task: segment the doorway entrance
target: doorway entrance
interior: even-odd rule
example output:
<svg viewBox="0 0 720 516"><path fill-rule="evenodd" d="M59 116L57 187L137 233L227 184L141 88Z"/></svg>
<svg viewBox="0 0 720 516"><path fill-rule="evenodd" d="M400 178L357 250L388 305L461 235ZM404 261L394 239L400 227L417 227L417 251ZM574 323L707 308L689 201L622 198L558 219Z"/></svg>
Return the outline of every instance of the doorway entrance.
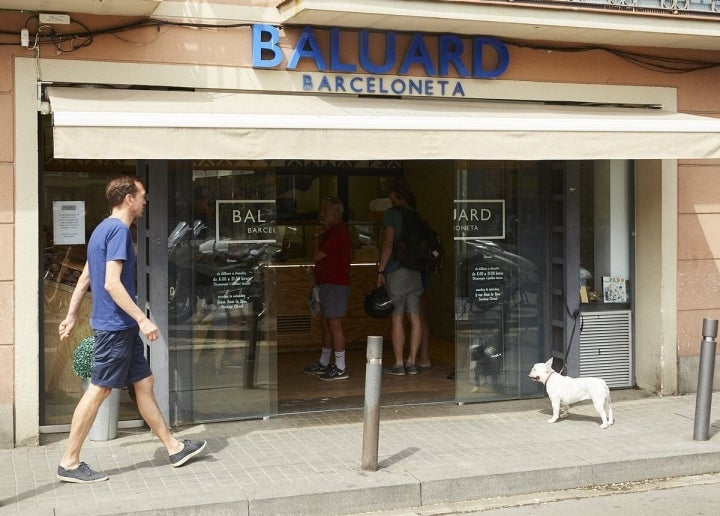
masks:
<svg viewBox="0 0 720 516"><path fill-rule="evenodd" d="M631 278L629 251L622 259L608 249L618 247L623 234L605 222L621 220L626 232L632 223L627 217L632 193L617 186L631 184L627 164L602 161L410 161L370 162L289 162L144 161L135 163L148 191L149 202L138 230L138 293L167 338L165 343L151 347L150 358L159 390L158 399L172 424L252 418L281 413L361 407L364 393L365 343L368 335L384 336L384 364L393 363L388 320L369 319L361 305L366 292L374 288L383 212L388 206L387 183L402 174L414 190L419 211L442 237L446 253L445 270L431 276L425 295L429 326L431 368L416 376L384 376L381 401L384 405L458 401L474 402L542 396L542 388L526 377L533 363L552 356L574 376L579 368L581 312L596 308L604 275ZM321 341L320 324L307 305L312 279L311 243L321 200L330 194L343 200L354 249L351 271L351 299L345 323L349 380L321 383L301 370L318 358ZM44 185L48 238L46 270L83 261L82 244L68 249L53 239L51 209L55 201L103 203L101 184L116 171L90 174L97 191L74 188L59 175L50 175ZM44 405L45 421L68 422L74 403ZM45 362L51 372L54 355L59 357L52 324L46 327ZM57 290L71 291L72 284L46 277L47 299ZM103 215L87 209L85 221L87 235ZM625 196L625 213L618 219L618 198ZM581 304L580 287L586 286L587 302ZM629 308L628 298L611 308ZM128 418L136 418L128 398Z"/></svg>

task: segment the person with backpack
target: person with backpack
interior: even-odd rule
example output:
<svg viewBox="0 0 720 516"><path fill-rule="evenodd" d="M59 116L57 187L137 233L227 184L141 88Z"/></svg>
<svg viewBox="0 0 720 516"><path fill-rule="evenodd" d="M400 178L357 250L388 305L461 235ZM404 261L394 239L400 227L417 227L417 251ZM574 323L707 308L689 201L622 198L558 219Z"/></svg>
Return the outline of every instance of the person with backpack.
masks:
<svg viewBox="0 0 720 516"><path fill-rule="evenodd" d="M377 273L377 287L385 285L396 308L391 316L391 334L395 361L393 366L386 369L386 373L399 376L419 373L415 363L421 340L420 298L423 291L420 269L411 268L411 263L403 259L405 266L401 260L405 246L401 245L404 221L418 213L410 206L414 203L414 195L403 178L396 178L390 186L389 191L392 207L385 210L383 218L383 239ZM403 360L406 337L403 319L406 313L410 322L409 341L409 349L407 360Z"/></svg>

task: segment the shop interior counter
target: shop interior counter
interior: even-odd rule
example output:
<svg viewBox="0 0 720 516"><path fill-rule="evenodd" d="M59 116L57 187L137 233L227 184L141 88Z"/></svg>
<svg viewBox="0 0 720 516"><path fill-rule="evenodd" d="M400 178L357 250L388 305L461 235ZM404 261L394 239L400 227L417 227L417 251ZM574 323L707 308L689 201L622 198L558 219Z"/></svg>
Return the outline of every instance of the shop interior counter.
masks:
<svg viewBox="0 0 720 516"><path fill-rule="evenodd" d="M275 274L276 285L282 285L282 295L276 296L277 316L277 331L278 351L302 351L318 349L322 342L322 332L320 320L312 315L309 304L310 293L313 285L312 264L305 263L280 263L269 266ZM351 265L351 277L350 296L347 315L343 320L343 325L347 346L365 345L368 335L378 335L389 339L390 319L380 320L371 318L364 312L363 303L366 293L376 287L377 277L377 266L375 262L353 261Z"/></svg>

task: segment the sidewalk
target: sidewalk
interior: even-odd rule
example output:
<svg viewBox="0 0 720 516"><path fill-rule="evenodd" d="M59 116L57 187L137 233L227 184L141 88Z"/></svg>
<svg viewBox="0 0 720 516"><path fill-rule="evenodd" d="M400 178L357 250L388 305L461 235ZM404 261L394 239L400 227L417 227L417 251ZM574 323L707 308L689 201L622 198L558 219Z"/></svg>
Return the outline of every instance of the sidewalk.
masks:
<svg viewBox="0 0 720 516"><path fill-rule="evenodd" d="M567 420L548 425L549 399L458 405L452 403L382 408L381 415L378 472L361 471L363 410L279 416L266 420L198 425L183 429L176 435L208 439L208 451L182 468L172 468L160 443L145 429L119 430L118 438L107 442L87 442L82 459L110 476L110 481L89 485L61 484L54 475L68 435L44 436L51 442L38 447L0 450L0 514L46 515L109 514L240 514L255 515L344 514L435 504L637 480L720 472L720 421L712 416L709 441L693 441L695 395L659 397L636 390L612 391L615 425L606 430L600 429L599 418L589 402L575 407ZM720 402L720 392L712 396L715 410Z"/></svg>

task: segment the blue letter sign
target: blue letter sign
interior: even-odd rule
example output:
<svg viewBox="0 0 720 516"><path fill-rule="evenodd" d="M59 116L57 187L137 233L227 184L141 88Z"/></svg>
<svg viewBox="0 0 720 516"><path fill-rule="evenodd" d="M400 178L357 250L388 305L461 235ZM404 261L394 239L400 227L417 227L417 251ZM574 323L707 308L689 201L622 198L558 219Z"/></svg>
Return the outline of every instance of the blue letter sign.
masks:
<svg viewBox="0 0 720 516"><path fill-rule="evenodd" d="M302 78L302 90L307 91L319 91L335 93L381 94L425 96L466 96L462 79L494 79L504 73L510 64L508 47L499 39L482 36L470 38L452 34L430 36L417 32L399 41L396 31L372 33L368 30L343 32L341 28L317 29L310 26L303 28L294 45L291 39L289 49L280 46L281 28L265 24L253 24L252 29L252 67L257 68L278 68L288 53L285 70L297 70L302 59L305 68L314 68L314 72L332 72L314 79L306 72ZM437 54L429 50L428 41L436 41ZM384 76L393 72L402 77L394 78ZM352 37L358 38L353 46ZM320 30L320 38L315 34ZM445 77L449 80L438 80Z"/></svg>
<svg viewBox="0 0 720 516"><path fill-rule="evenodd" d="M314 60L317 71L326 71L326 64L315 36L311 27L305 27L290 57L287 69L292 70L296 68L298 63L301 58L310 58Z"/></svg>
<svg viewBox="0 0 720 516"><path fill-rule="evenodd" d="M275 26L260 24L256 24L252 26L252 59L253 67L262 68L271 68L279 65L282 61L283 55L278 45L280 37L279 31ZM273 58L267 59L263 59L263 50L270 52ZM263 35L267 35L269 39L264 40Z"/></svg>

